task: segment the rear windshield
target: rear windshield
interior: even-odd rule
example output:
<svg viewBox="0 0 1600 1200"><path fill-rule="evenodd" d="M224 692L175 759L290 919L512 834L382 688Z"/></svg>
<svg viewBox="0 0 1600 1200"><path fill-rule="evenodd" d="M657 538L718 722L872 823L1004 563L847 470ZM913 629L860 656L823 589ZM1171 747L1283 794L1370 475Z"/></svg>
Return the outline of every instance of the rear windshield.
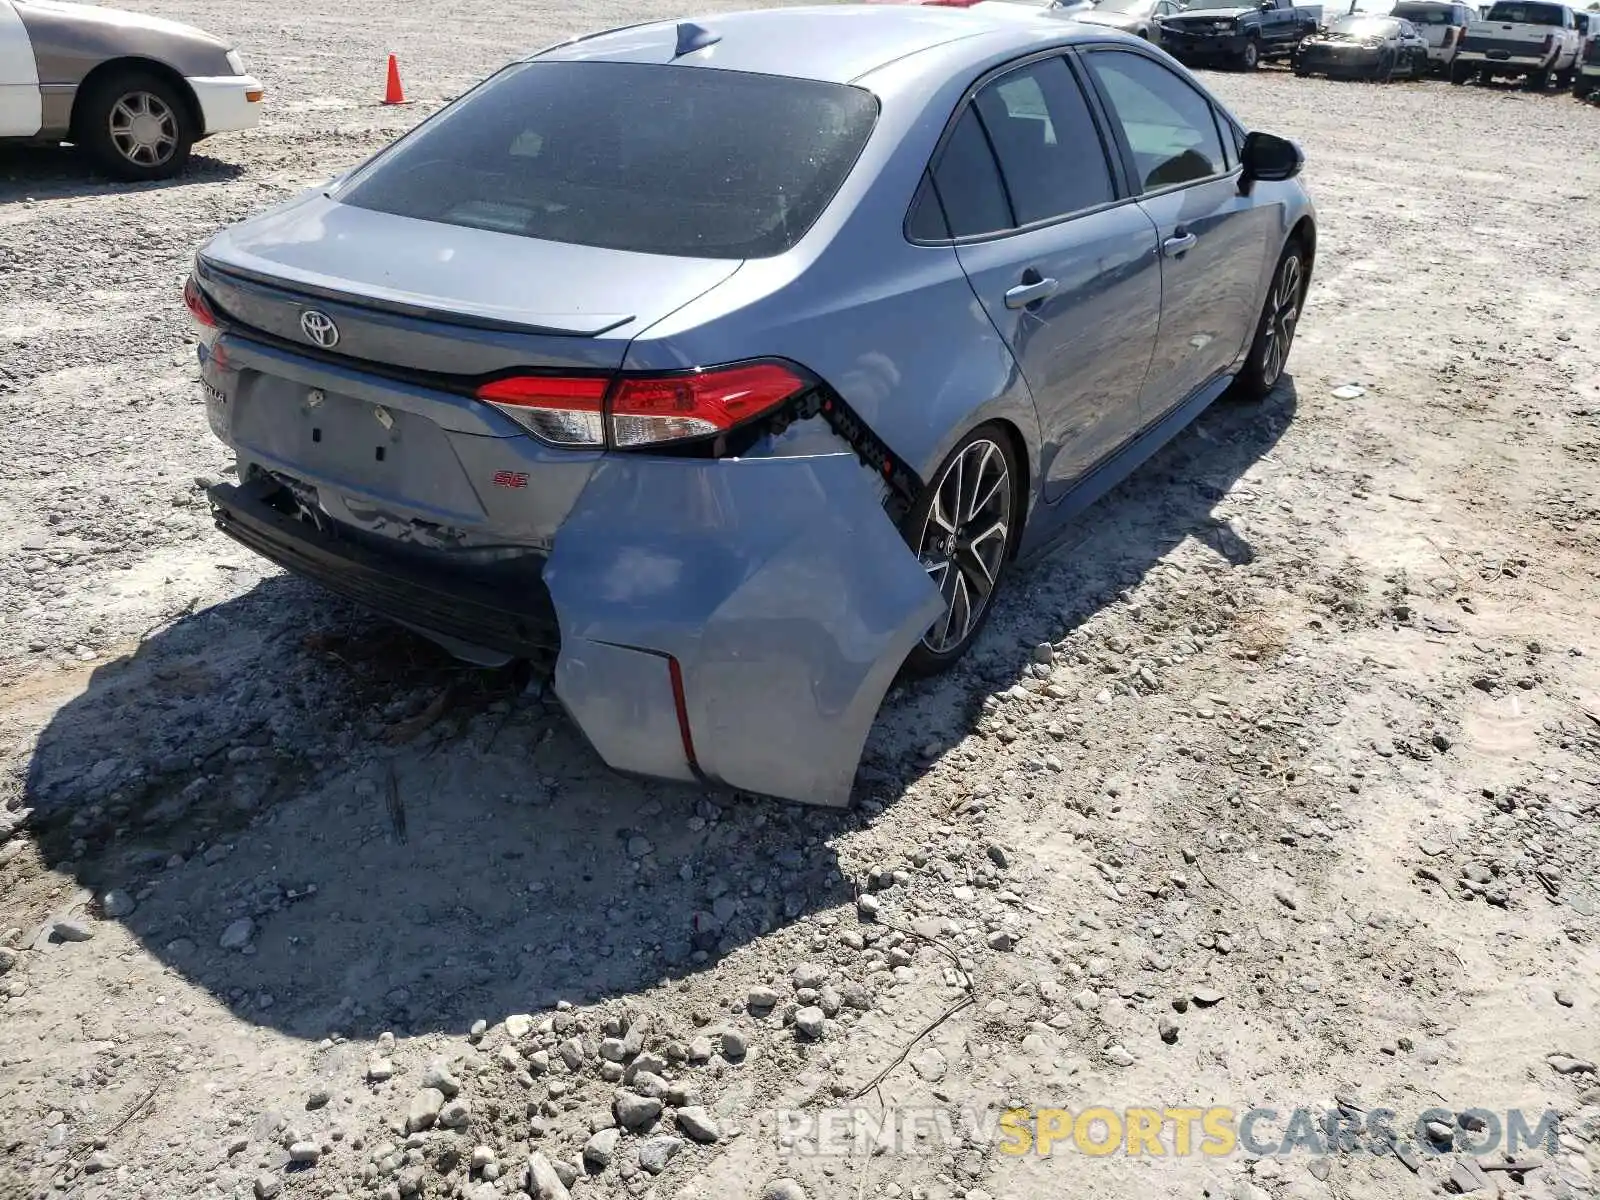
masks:
<svg viewBox="0 0 1600 1200"><path fill-rule="evenodd" d="M1395 5L1391 15L1422 25L1450 25L1453 20L1451 8L1443 6L1411 4Z"/></svg>
<svg viewBox="0 0 1600 1200"><path fill-rule="evenodd" d="M1487 17L1489 21L1555 26L1565 26L1564 8L1551 4L1512 2L1502 2L1493 5Z"/></svg>
<svg viewBox="0 0 1600 1200"><path fill-rule="evenodd" d="M343 203L385 213L568 243L665 255L759 259L791 248L818 218L845 179L871 133L878 112L874 96L860 89L839 84L694 67L598 62L529 62L508 68L396 145L337 197Z"/></svg>

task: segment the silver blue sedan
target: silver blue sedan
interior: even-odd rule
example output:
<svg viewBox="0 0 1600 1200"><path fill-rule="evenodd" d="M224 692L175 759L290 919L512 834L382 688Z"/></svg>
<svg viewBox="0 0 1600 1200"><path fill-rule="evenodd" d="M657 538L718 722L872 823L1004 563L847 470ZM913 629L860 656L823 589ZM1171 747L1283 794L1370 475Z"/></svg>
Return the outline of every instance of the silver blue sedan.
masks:
<svg viewBox="0 0 1600 1200"><path fill-rule="evenodd" d="M846 804L865 735L894 676L949 667L975 642L1012 562L1051 549L1069 521L1226 392L1263 398L1283 374L1316 252L1316 226L1293 143L1245 128L1181 66L1138 38L1015 6L833 5L649 24L571 41L513 64L336 182L216 235L199 253L185 299L197 323L210 426L238 455L238 482L211 491L219 526L243 544L484 664L555 652L555 691L601 755L617 769L828 804Z"/></svg>

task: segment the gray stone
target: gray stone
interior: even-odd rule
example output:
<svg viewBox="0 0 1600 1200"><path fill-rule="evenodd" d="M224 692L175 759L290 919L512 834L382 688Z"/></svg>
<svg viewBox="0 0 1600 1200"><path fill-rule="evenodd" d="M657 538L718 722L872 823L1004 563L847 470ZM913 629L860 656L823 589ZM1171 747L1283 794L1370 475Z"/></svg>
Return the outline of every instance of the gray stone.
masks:
<svg viewBox="0 0 1600 1200"><path fill-rule="evenodd" d="M743 1060L748 1051L748 1040L744 1032L734 1029L727 1029L722 1032L720 1040L722 1056L731 1061Z"/></svg>
<svg viewBox="0 0 1600 1200"><path fill-rule="evenodd" d="M370 1082L383 1082L392 1078L394 1071L392 1062L386 1057L375 1056L370 1058L368 1064L367 1077Z"/></svg>
<svg viewBox="0 0 1600 1200"><path fill-rule="evenodd" d="M1177 1022L1170 1016L1163 1015L1158 1021L1158 1033L1162 1041L1168 1044L1174 1044L1178 1041L1179 1029Z"/></svg>
<svg viewBox="0 0 1600 1200"><path fill-rule="evenodd" d="M530 1154L528 1166L528 1186L534 1200L569 1200L570 1194L568 1188L549 1159L543 1153L535 1152Z"/></svg>
<svg viewBox="0 0 1600 1200"><path fill-rule="evenodd" d="M664 1171L671 1160L681 1152L684 1144L682 1139L668 1135L648 1139L639 1147L639 1162L641 1169L652 1175L657 1175Z"/></svg>
<svg viewBox="0 0 1600 1200"><path fill-rule="evenodd" d="M1107 1058L1116 1065L1122 1067L1132 1066L1136 1060L1128 1050L1120 1045L1113 1045L1105 1051Z"/></svg>
<svg viewBox="0 0 1600 1200"><path fill-rule="evenodd" d="M108 1150L103 1149L94 1152L85 1163L83 1168L84 1174L95 1174L114 1169L120 1165L119 1160Z"/></svg>
<svg viewBox="0 0 1600 1200"><path fill-rule="evenodd" d="M136 909L137 903L129 893L121 889L109 889L101 898L102 911L107 918L118 919L128 916Z"/></svg>
<svg viewBox="0 0 1600 1200"><path fill-rule="evenodd" d="M304 1165L314 1165L320 1160L322 1152L320 1146L315 1142L307 1140L293 1142L288 1148L289 1157L291 1162Z"/></svg>
<svg viewBox="0 0 1600 1200"><path fill-rule="evenodd" d="M282 1181L280 1177L268 1172L259 1173L254 1182L254 1194L257 1200L271 1200L278 1195L282 1187Z"/></svg>
<svg viewBox="0 0 1600 1200"><path fill-rule="evenodd" d="M1213 988L1197 988L1192 994L1192 998L1195 1004L1200 1007L1210 1007L1220 1002L1224 997L1223 993Z"/></svg>
<svg viewBox="0 0 1600 1200"><path fill-rule="evenodd" d="M809 1006L799 1009L795 1015L795 1026L802 1036L812 1040L821 1039L825 1030L825 1014L820 1007Z"/></svg>
<svg viewBox="0 0 1600 1200"><path fill-rule="evenodd" d="M1015 939L1011 934L1003 930L996 930L987 935L986 944L992 949L999 951L1009 951L1015 944Z"/></svg>
<svg viewBox="0 0 1600 1200"><path fill-rule="evenodd" d="M1073 995L1072 1000L1073 1004L1083 1012L1092 1012L1098 1010L1101 1001L1099 994L1092 989L1086 988Z"/></svg>
<svg viewBox="0 0 1600 1200"><path fill-rule="evenodd" d="M868 893L862 893L857 900L858 916L864 921L875 921L882 907L877 897Z"/></svg>
<svg viewBox="0 0 1600 1200"><path fill-rule="evenodd" d="M52 922L51 933L55 940L61 942L85 942L92 939L95 934L93 927L84 919L72 917L58 917Z"/></svg>
<svg viewBox="0 0 1600 1200"><path fill-rule="evenodd" d="M505 1018L504 1023L508 1037L513 1041L519 1041L528 1036L532 1029L533 1023L531 1015L525 1014L514 1014Z"/></svg>
<svg viewBox="0 0 1600 1200"><path fill-rule="evenodd" d="M680 1109L677 1114L677 1124L684 1133L697 1142L710 1145L721 1139L720 1127L704 1107L692 1105Z"/></svg>
<svg viewBox="0 0 1600 1200"><path fill-rule="evenodd" d="M599 1053L602 1058L613 1063L622 1063L626 1057L626 1044L622 1039L611 1037L602 1040L599 1046Z"/></svg>
<svg viewBox="0 0 1600 1200"><path fill-rule="evenodd" d="M663 1105L660 1099L624 1090L618 1092L614 1104L614 1110L618 1124L632 1132L647 1129L655 1123L662 1111Z"/></svg>
<svg viewBox="0 0 1600 1200"><path fill-rule="evenodd" d="M601 1171L610 1166L614 1158L618 1141L622 1136L622 1131L614 1127L597 1130L584 1144L582 1154L584 1161L597 1171Z"/></svg>
<svg viewBox="0 0 1600 1200"><path fill-rule="evenodd" d="M920 1077L929 1082L936 1082L943 1078L948 1068L946 1057L936 1048L928 1047L910 1059L912 1068Z"/></svg>
<svg viewBox="0 0 1600 1200"><path fill-rule="evenodd" d="M406 1128L408 1132L416 1132L433 1127L445 1101L444 1094L436 1088L426 1087L418 1092L411 1102L406 1119Z"/></svg>
<svg viewBox="0 0 1600 1200"><path fill-rule="evenodd" d="M1548 1055L1546 1060L1550 1067L1561 1075L1592 1074L1596 1073L1596 1063L1561 1054Z"/></svg>
<svg viewBox="0 0 1600 1200"><path fill-rule="evenodd" d="M0 946L0 975L4 975L18 965L21 960L21 952L11 947L5 946Z"/></svg>
<svg viewBox="0 0 1600 1200"><path fill-rule="evenodd" d="M471 1117L471 1107L466 1101L459 1099L454 1099L446 1102L438 1114L437 1121L439 1126L446 1129L463 1129L469 1124Z"/></svg>
<svg viewBox="0 0 1600 1200"><path fill-rule="evenodd" d="M699 1064L709 1061L716 1051L710 1038L705 1036L697 1036L690 1041L687 1048L687 1060L691 1063Z"/></svg>
<svg viewBox="0 0 1600 1200"><path fill-rule="evenodd" d="M1572 1008L1575 1004L1575 1000L1573 994L1565 988L1556 988L1554 991L1554 998L1558 1004L1563 1007Z"/></svg>
<svg viewBox="0 0 1600 1200"><path fill-rule="evenodd" d="M791 979L795 989L819 989L826 983L829 975L829 968L823 965L814 963L805 963L796 967L792 974Z"/></svg>
<svg viewBox="0 0 1600 1200"><path fill-rule="evenodd" d="M423 1087L436 1089L448 1099L456 1096L460 1090L460 1084L444 1063L433 1063L424 1072L420 1081Z"/></svg>
<svg viewBox="0 0 1600 1200"><path fill-rule="evenodd" d="M762 1191L760 1200L808 1200L805 1190L798 1182L791 1178L778 1178L769 1182Z"/></svg>
<svg viewBox="0 0 1600 1200"><path fill-rule="evenodd" d="M823 986L818 995L817 1004L826 1016L830 1018L837 1016L844 1006L844 999L840 992L832 986Z"/></svg>
<svg viewBox="0 0 1600 1200"><path fill-rule="evenodd" d="M558 1047L558 1053L570 1071L577 1072L582 1068L587 1058L586 1050L580 1038L574 1037L561 1042Z"/></svg>
<svg viewBox="0 0 1600 1200"><path fill-rule="evenodd" d="M241 949L250 942L254 931L253 922L248 918L241 918L228 925L219 938L219 947L228 950L236 950Z"/></svg>
<svg viewBox="0 0 1600 1200"><path fill-rule="evenodd" d="M326 1106L332 1098L330 1089L323 1087L316 1087L308 1094L305 1107L309 1110L315 1110Z"/></svg>
<svg viewBox="0 0 1600 1200"><path fill-rule="evenodd" d="M781 999L779 995L774 989L764 986L757 986L750 990L746 999L746 1007L753 1012L763 1012L768 1011L775 1007Z"/></svg>

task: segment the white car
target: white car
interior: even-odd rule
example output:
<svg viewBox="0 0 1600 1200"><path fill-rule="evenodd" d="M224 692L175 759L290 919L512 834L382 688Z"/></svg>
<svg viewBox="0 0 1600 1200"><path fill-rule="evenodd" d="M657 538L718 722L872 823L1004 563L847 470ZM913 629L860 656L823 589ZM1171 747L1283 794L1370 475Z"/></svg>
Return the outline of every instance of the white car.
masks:
<svg viewBox="0 0 1600 1200"><path fill-rule="evenodd" d="M170 177L182 168L195 142L214 134L257 126L264 88L246 72L238 52L225 42L193 27L144 15L58 0L0 0L0 141L71 142L86 149L105 170L124 180L149 180Z"/></svg>

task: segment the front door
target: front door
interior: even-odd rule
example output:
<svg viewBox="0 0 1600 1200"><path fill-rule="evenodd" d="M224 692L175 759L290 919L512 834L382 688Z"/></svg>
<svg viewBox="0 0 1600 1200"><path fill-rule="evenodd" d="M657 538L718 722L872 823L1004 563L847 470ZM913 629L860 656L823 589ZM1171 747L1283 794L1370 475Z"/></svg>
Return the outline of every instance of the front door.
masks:
<svg viewBox="0 0 1600 1200"><path fill-rule="evenodd" d="M30 137L41 130L41 100L37 70L32 44L26 29L11 0L0 0L0 137Z"/></svg>
<svg viewBox="0 0 1600 1200"><path fill-rule="evenodd" d="M1154 355L1143 387L1143 407L1152 419L1164 415L1227 372L1239 358L1254 331L1278 212L1239 194L1237 152L1230 130L1205 96L1169 67L1149 56L1130 51L1097 48L1083 55L1122 134L1130 173L1142 190L1140 204L1156 224L1161 251L1162 307Z"/></svg>
<svg viewBox="0 0 1600 1200"><path fill-rule="evenodd" d="M1132 437L1146 421L1138 401L1159 321L1160 281L1154 224L1134 203L1119 203L1103 141L1071 66L1054 55L1016 67L985 85L962 113L934 172L960 262L984 308L1011 350L1035 400L1044 437L1043 464L1045 499L1052 499Z"/></svg>

